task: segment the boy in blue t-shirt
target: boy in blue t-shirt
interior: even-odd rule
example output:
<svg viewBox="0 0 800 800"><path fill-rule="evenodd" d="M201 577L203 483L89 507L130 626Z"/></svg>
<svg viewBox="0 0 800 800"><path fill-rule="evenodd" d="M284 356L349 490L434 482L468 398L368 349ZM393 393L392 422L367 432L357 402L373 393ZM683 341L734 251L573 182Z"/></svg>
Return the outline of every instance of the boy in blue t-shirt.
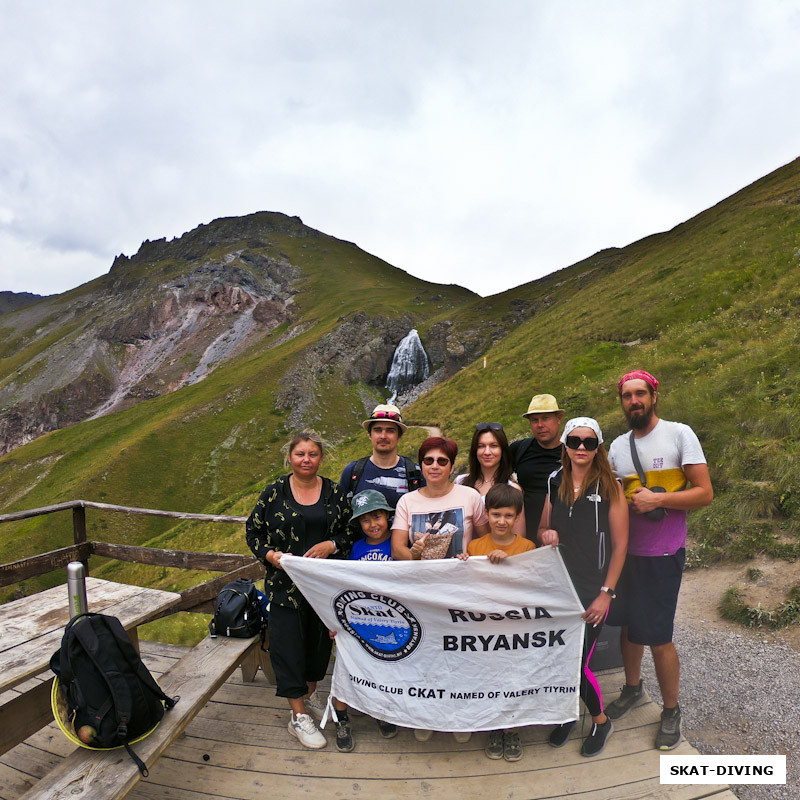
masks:
<svg viewBox="0 0 800 800"><path fill-rule="evenodd" d="M353 545L349 560L386 561L391 560L391 537L390 516L394 511L387 501L382 493L376 490L365 490L358 493L352 498L351 505L352 511L351 524L355 525L357 519L364 536Z"/></svg>
<svg viewBox="0 0 800 800"><path fill-rule="evenodd" d="M376 490L364 490L353 496L351 503L352 510L351 525L360 524L364 537L353 545L349 560L384 561L391 561L391 536L390 517L394 511L382 493ZM338 719L336 723L336 747L341 752L350 752L355 748L346 704L333 697L333 703ZM376 720L381 734L385 738L391 738L397 735L397 726L382 720ZM332 630L331 637L336 634Z"/></svg>

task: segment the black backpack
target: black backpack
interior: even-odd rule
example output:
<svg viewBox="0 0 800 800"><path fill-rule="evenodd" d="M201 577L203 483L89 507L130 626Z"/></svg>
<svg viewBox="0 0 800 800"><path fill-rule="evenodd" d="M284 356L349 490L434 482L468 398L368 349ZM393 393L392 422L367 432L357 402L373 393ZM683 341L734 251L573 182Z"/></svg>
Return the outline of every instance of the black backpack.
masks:
<svg viewBox="0 0 800 800"><path fill-rule="evenodd" d="M71 724L82 746L105 749L124 746L144 777L148 775L147 768L130 747L130 743L152 732L164 715L164 710L172 708L179 698L171 698L162 691L144 664L117 617L89 612L75 616L66 626L60 648L51 656L50 667L58 678L61 697L66 706L67 720L60 714L61 722Z"/></svg>
<svg viewBox="0 0 800 800"><path fill-rule="evenodd" d="M406 473L407 487L409 492L413 491L419 488L421 484L421 472L419 468L411 458L404 456L400 456L404 463ZM354 462L353 463L347 483L348 487L347 499L351 500L355 493L356 488L363 473L364 469L369 457L365 457Z"/></svg>
<svg viewBox="0 0 800 800"><path fill-rule="evenodd" d="M256 588L252 580L245 578L239 578L224 586L217 598L213 617L209 625L209 631L212 637L219 635L237 638L249 638L261 633L263 638L265 624Z"/></svg>

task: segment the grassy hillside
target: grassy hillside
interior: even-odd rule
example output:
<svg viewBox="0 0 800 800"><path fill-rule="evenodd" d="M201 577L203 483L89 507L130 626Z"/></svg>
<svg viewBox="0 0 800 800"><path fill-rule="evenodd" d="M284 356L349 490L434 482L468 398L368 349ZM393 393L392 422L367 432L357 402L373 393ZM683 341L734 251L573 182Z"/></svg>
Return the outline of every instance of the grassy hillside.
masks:
<svg viewBox="0 0 800 800"><path fill-rule="evenodd" d="M488 352L486 370L480 360L433 390L407 411L412 419L438 421L460 441L466 441L472 425L478 418L504 421L513 437L524 435L527 422L520 417L532 394L547 391L556 395L569 415L589 414L598 418L609 438L625 430L616 394L616 382L623 371L641 366L661 379L660 416L690 423L703 441L718 497L711 508L691 515L694 560L703 563L726 556L744 558L759 552L795 559L800 553L800 499L796 477L799 425L796 388L800 380L800 363L797 359L800 307L800 161L795 161L669 232L650 237L621 250L605 251L544 279L491 298L488 305L499 319L516 299L538 306L533 316ZM455 316L472 314L472 303L459 308Z"/></svg>

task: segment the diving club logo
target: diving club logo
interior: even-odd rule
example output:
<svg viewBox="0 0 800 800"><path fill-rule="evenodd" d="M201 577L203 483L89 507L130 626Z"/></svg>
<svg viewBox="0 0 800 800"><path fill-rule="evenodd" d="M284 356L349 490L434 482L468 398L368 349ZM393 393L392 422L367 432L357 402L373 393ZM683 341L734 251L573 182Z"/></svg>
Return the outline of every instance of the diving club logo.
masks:
<svg viewBox="0 0 800 800"><path fill-rule="evenodd" d="M333 601L333 608L337 618L345 630L357 639L364 649L375 658L385 662L403 660L416 649L422 638L422 629L416 617L401 603L388 596L356 590L348 590L339 594Z"/></svg>

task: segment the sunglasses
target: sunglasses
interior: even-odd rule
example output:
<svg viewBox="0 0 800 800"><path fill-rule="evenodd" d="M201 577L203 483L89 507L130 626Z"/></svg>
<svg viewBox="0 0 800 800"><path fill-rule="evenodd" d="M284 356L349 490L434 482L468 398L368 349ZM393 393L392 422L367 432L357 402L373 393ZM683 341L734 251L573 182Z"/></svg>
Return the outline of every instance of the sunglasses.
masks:
<svg viewBox="0 0 800 800"><path fill-rule="evenodd" d="M573 435L566 436L565 443L569 449L576 450L582 444L587 451L593 451L597 449L599 445L599 440L594 437L581 438L581 437Z"/></svg>
<svg viewBox="0 0 800 800"><path fill-rule="evenodd" d="M389 419L395 421L399 421L402 419L400 414L396 412L376 411L370 418L375 420L380 419Z"/></svg>
<svg viewBox="0 0 800 800"><path fill-rule="evenodd" d="M503 424L496 422L479 422L475 427L476 432L491 431L503 431Z"/></svg>
<svg viewBox="0 0 800 800"><path fill-rule="evenodd" d="M440 466L444 467L450 464L450 459L445 457L441 457L435 458L431 456L427 456L422 459L422 463L427 466L431 466L436 462Z"/></svg>

